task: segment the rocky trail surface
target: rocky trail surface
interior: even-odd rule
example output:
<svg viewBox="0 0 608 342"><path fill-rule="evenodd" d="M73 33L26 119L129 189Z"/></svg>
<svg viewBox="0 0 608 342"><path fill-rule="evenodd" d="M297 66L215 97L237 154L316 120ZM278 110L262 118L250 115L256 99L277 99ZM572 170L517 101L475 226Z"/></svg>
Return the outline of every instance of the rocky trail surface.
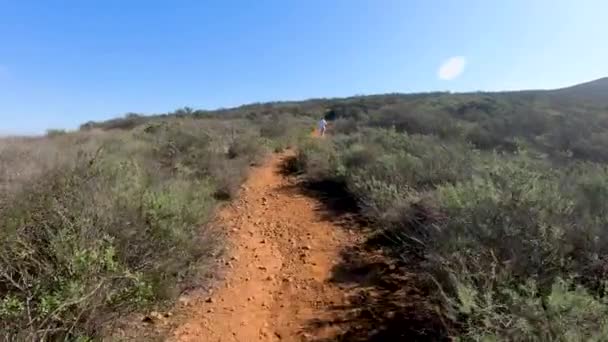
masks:
<svg viewBox="0 0 608 342"><path fill-rule="evenodd" d="M229 252L222 261L226 270L224 280L211 291L190 298L173 318L169 341L306 341L331 339L340 333L338 324L313 324L313 322L331 322L339 319L331 309L348 304L348 289L331 281L332 269L341 261L341 251L356 242L356 234L324 216L323 204L314 198L304 195L294 179L281 174L282 164L291 154L274 154L264 165L253 169L237 200L222 209L218 214L219 223L228 230Z"/></svg>

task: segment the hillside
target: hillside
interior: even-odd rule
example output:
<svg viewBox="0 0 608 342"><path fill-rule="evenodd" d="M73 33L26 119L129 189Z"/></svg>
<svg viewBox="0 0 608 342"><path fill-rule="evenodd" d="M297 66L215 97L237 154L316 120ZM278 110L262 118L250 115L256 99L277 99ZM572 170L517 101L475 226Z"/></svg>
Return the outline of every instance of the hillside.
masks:
<svg viewBox="0 0 608 342"><path fill-rule="evenodd" d="M587 106L602 108L608 106L608 77L595 80L563 88L548 90L531 90L496 92L453 93L441 92L419 93L404 94L400 93L356 96L344 98L322 98L299 101L283 101L248 104L232 108L224 108L213 110L198 110L187 107L168 113L145 115L148 119L161 118L171 116L183 117L192 116L226 115L231 116L242 114L265 112L270 113L284 111L310 114L323 109L334 106L357 104L359 108L369 111L379 108L384 105L427 99L438 98L444 96L455 97L469 97L484 94L482 95L494 98L525 102L544 101L548 98L555 100L562 100L568 104L589 107ZM144 116L136 113L127 113L123 119L115 119L103 122L89 122L83 125L83 128L103 128L118 120L132 119Z"/></svg>
<svg viewBox="0 0 608 342"><path fill-rule="evenodd" d="M122 118L83 125L77 133L51 129L45 137L0 140L0 338L8 340L82 340L128 334L169 334L179 340L221 339L378 341L395 340L472 340L555 341L566 335L571 340L608 340L605 271L608 265L608 111L603 94L608 82L603 79L563 89L513 92L392 94L256 104L210 111L187 108L150 117L131 113ZM310 133L320 116L330 120L328 136L319 138Z"/></svg>
<svg viewBox="0 0 608 342"><path fill-rule="evenodd" d="M608 107L608 76L594 81L588 82L565 88L549 91L550 96L557 100L567 101L573 104L587 105L602 108Z"/></svg>
<svg viewBox="0 0 608 342"><path fill-rule="evenodd" d="M605 271L608 266L608 236L605 228L608 221L608 134L608 114L602 93L606 86L606 79L559 90L498 93L440 94L385 97L379 108L364 99L332 108L331 140L322 142L312 141L302 144L294 165L311 183L329 185L344 197L357 203L358 212L373 229L362 247L365 260L371 260L377 252L397 264L393 271L383 271L383 283L372 285L360 308L366 312L366 322L385 328L390 336L408 337L412 330L418 333L416 340L519 341L602 341L608 339L608 303L605 298ZM370 330L356 330L365 337L357 340L368 341ZM418 316L434 309L435 315ZM443 323L429 328L430 321Z"/></svg>
<svg viewBox="0 0 608 342"><path fill-rule="evenodd" d="M393 94L375 95L330 99L314 99L297 102L278 102L246 105L234 108L206 111L185 108L169 113L147 116L130 113L125 117L103 122L88 122L81 129L129 129L153 121L172 117L215 118L242 118L262 123L274 121L281 116L313 118L325 117L335 121L336 130L347 132L354 130L357 126L391 127L411 133L434 134L444 138L462 136L478 148L487 149L514 150L517 144L525 143L543 152L559 157L569 156L585 160L608 161L608 94L608 77L563 89L530 91L506 92Z"/></svg>
<svg viewBox="0 0 608 342"><path fill-rule="evenodd" d="M297 119L287 128L280 121L261 130L257 124L240 119L214 119L168 118L161 122L121 130L66 132L52 129L46 137L10 139L0 139L0 339L9 341L66 340L88 341L135 312L144 313L170 305L184 290L202 287L213 281L218 272L217 259L222 257L227 242L221 227L211 223L215 209L235 198L252 165L260 164L271 151L282 150L296 139L301 128Z"/></svg>

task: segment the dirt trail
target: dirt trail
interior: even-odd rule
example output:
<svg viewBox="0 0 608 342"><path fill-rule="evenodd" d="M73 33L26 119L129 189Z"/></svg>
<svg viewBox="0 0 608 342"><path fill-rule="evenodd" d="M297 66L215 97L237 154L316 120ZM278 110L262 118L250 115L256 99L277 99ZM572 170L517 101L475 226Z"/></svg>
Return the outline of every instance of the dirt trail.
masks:
<svg viewBox="0 0 608 342"><path fill-rule="evenodd" d="M226 259L226 278L211 294L197 297L174 318L180 317L170 336L170 341L304 341L327 338L339 333L337 326L309 330L312 319L331 320L332 312L326 308L347 303L345 292L329 280L333 266L340 262L340 251L354 242L354 235L324 219L319 210L321 204L312 198L302 195L293 181L280 173L282 161L288 157L287 153L272 156L263 166L253 169L237 200L233 204L222 209L219 214L219 221L229 232L230 251Z"/></svg>

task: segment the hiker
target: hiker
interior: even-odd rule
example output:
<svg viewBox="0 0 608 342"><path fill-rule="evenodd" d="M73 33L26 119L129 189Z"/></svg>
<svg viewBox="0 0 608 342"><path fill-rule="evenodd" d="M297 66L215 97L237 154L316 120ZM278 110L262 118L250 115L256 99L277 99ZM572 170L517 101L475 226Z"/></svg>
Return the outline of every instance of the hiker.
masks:
<svg viewBox="0 0 608 342"><path fill-rule="evenodd" d="M323 117L319 122L319 127L318 125L320 136L324 136L326 130L327 122Z"/></svg>

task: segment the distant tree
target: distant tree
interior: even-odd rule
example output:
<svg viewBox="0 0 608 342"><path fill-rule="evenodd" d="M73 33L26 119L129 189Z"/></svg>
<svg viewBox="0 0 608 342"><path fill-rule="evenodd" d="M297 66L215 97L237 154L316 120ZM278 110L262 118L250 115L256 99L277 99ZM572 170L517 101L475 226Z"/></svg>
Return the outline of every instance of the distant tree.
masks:
<svg viewBox="0 0 608 342"><path fill-rule="evenodd" d="M46 133L47 137L54 137L64 135L67 133L64 129L47 129Z"/></svg>
<svg viewBox="0 0 608 342"><path fill-rule="evenodd" d="M95 127L97 123L93 121L89 121L85 123L81 125L80 125L79 129L82 130L89 130Z"/></svg>
<svg viewBox="0 0 608 342"><path fill-rule="evenodd" d="M182 108L180 108L178 109L173 112L174 115L178 117L182 117L189 116L193 115L194 111L194 109L190 107L186 106Z"/></svg>

